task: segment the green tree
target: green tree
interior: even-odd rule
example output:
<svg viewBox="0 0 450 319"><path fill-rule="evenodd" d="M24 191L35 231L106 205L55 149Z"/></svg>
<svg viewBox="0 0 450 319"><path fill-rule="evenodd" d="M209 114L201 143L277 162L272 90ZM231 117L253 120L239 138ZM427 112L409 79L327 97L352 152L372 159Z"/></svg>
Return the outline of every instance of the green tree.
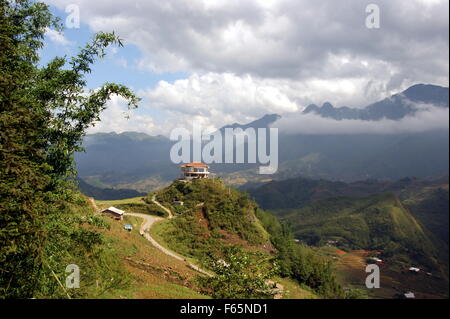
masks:
<svg viewBox="0 0 450 319"><path fill-rule="evenodd" d="M274 285L270 280L277 272L277 268L269 256L262 253L254 253L246 251L236 246L229 246L224 249L223 256L219 257L215 256L210 256L204 262L206 267L212 270L214 275L210 277L199 277L198 280L204 293L209 294L214 298L223 299L263 299L272 298L276 293Z"/></svg>
<svg viewBox="0 0 450 319"><path fill-rule="evenodd" d="M39 287L45 274L44 266L48 253L46 245L53 234L48 228L60 214L61 202L68 200L71 196L68 180L74 174L73 153L81 150L81 141L87 128L98 119L108 100L114 93L127 99L129 108L135 108L139 100L126 86L108 82L95 91L86 90L85 76L92 71L91 66L96 59L104 56L106 47L113 45L123 46L121 40L113 33L100 33L73 58L57 57L43 67L39 67L38 50L44 46L43 38L47 28L63 29L61 23L52 16L47 5L27 0L0 0L0 168L0 296L25 298L32 297ZM61 223L67 222L62 218Z"/></svg>
<svg viewBox="0 0 450 319"><path fill-rule="evenodd" d="M318 256L316 252L309 247L295 243L293 235L289 225L280 223L276 217L265 211L257 208L257 216L271 236L271 242L277 250L277 262L279 266L281 276L294 278L298 283L303 284L311 288L317 293L326 298L346 298L351 296L346 294L345 291L337 281L330 263Z"/></svg>

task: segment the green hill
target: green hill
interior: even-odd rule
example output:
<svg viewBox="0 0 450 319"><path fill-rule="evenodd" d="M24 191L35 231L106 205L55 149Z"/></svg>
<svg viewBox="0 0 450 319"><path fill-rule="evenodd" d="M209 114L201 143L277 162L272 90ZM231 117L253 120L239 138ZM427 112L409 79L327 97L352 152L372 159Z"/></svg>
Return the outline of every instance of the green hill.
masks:
<svg viewBox="0 0 450 319"><path fill-rule="evenodd" d="M337 241L340 248L352 250L356 249L381 250L385 257L403 264L415 264L440 273L444 278L448 278L448 178L432 181L408 178L397 181L384 181L370 180L351 183L296 178L282 181L273 181L248 191L262 208L271 210L279 217L292 225L296 237L312 245L320 246L332 241Z"/></svg>
<svg viewBox="0 0 450 319"><path fill-rule="evenodd" d="M315 202L302 208L282 211L283 219L291 223L296 237L305 241L309 244L319 246L325 244L329 241L336 241L339 247L346 249L382 250L384 258L390 258L409 264L419 264L433 270L437 268L437 252L432 243L425 233L423 228L410 213L393 194L387 193L358 199L346 198L331 198Z"/></svg>
<svg viewBox="0 0 450 319"><path fill-rule="evenodd" d="M243 260L244 264L252 259L255 264L263 264L274 272L273 280L279 282L277 278L281 277L281 282L290 282L295 284L289 290L295 289L303 296L309 298L313 296L339 298L344 298L352 296L352 291L345 292L337 282L330 263L319 255L309 247L295 243L293 236L274 216L258 208L257 204L251 200L247 194L226 186L220 179L199 179L190 181L176 181L168 187L148 195L149 198L156 197L157 201L170 209L174 214L174 218L162 222L153 227L151 232L156 240L181 255L186 256L195 263L200 263L207 267L205 261L212 257L215 261L220 260L226 256L228 251L237 247L248 253Z"/></svg>
<svg viewBox="0 0 450 319"><path fill-rule="evenodd" d="M442 273L448 276L449 258L449 196L448 183L440 187L430 187L422 188L411 194L409 194L403 202L404 205L424 228L427 235L433 243L436 248L442 269Z"/></svg>
<svg viewBox="0 0 450 319"><path fill-rule="evenodd" d="M237 243L245 247L263 250L270 250L269 236L255 215L256 206L254 202L250 200L246 194L228 187L219 180L215 179L200 179L189 182L176 181L168 187L156 192L156 199L174 212L176 217L166 224L161 236L170 247L184 255L200 258L213 250L220 250L223 245ZM184 203L176 205L175 201ZM154 193L150 193L148 197L152 197Z"/></svg>

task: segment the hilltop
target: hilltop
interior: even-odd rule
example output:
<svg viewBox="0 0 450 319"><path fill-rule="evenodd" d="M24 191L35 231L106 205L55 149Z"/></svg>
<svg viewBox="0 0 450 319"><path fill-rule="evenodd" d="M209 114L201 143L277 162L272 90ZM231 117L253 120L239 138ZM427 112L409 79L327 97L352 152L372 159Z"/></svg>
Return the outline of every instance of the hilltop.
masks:
<svg viewBox="0 0 450 319"><path fill-rule="evenodd" d="M187 182L180 180L173 183L168 187L154 193L157 200L172 211L177 218L172 219L171 224L166 225L163 233L166 243L176 250L192 257L201 257L204 253L220 249L221 245L237 243L245 247L269 251L273 249L270 243L268 234L262 226L255 214L257 207L255 203L249 199L246 194L228 187L217 179L198 179ZM152 192L149 196L153 196Z"/></svg>
<svg viewBox="0 0 450 319"><path fill-rule="evenodd" d="M273 216L261 210L256 203L251 200L246 193L228 187L219 179L208 178L189 181L177 180L167 187L163 189L149 194L147 198L154 198L173 212L174 217L158 224L152 228L151 233L156 240L181 255L208 268L212 265L208 260L219 260L228 257L231 263L235 262L235 257L230 258L228 252L234 249L242 250L245 257L241 260L256 264L254 272L258 272L259 266L274 272L272 281L277 282L290 283L290 291L295 290L302 298L323 297L343 298L351 296L351 291L345 292L337 282L329 263L305 245L298 245L287 228L279 223ZM254 273L249 273L245 276L254 276ZM251 268L240 271L248 272Z"/></svg>

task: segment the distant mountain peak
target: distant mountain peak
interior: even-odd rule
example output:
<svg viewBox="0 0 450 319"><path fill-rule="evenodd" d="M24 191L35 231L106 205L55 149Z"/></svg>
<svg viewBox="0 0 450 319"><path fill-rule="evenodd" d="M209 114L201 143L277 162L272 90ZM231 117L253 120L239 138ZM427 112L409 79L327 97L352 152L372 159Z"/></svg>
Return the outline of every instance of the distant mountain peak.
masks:
<svg viewBox="0 0 450 319"><path fill-rule="evenodd" d="M337 120L348 119L357 119L371 121L376 121L385 118L393 120L398 120L408 115L414 114L417 110L413 103L420 103L431 104L438 107L449 107L449 88L428 84L417 84L410 87L402 92L369 105L364 108L334 107L331 103L326 102L320 107L314 104L310 104L304 109L303 114L314 113L326 118L332 118Z"/></svg>
<svg viewBox="0 0 450 319"><path fill-rule="evenodd" d="M442 106L448 106L449 96L449 88L439 86L430 84L415 84L401 93L410 100L417 102L428 103L434 104Z"/></svg>
<svg viewBox="0 0 450 319"><path fill-rule="evenodd" d="M233 123L232 125L228 125L224 126L219 130L222 131L226 128L240 128L244 130L248 128L266 128L268 127L279 119L281 118L281 116L277 114L265 114L264 116L258 119L253 121L246 124Z"/></svg>
<svg viewBox="0 0 450 319"><path fill-rule="evenodd" d="M303 111L304 114L306 114L318 111L319 109L319 107L315 104L311 104L307 106Z"/></svg>
<svg viewBox="0 0 450 319"><path fill-rule="evenodd" d="M325 102L325 104L324 102L321 108L323 110L332 110L334 109L333 105L329 102Z"/></svg>

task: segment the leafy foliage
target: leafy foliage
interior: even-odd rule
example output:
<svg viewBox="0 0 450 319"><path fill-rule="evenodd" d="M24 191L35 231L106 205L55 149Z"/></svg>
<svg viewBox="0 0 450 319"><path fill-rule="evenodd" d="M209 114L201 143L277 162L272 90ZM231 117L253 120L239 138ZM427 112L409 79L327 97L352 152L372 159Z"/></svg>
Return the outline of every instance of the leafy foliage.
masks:
<svg viewBox="0 0 450 319"><path fill-rule="evenodd" d="M320 295L327 298L345 298L351 296L346 294L338 283L335 277L330 263L320 257L309 247L295 243L292 233L288 225L279 223L276 217L265 211L258 209L257 215L271 236L271 240L277 251L277 263L280 269L280 275L296 279L300 284L305 285L311 288Z"/></svg>
<svg viewBox="0 0 450 319"><path fill-rule="evenodd" d="M277 273L277 268L273 267L273 263L270 257L265 254L246 251L236 246L230 246L225 249L220 259L214 255L209 255L205 262L206 266L214 272L213 277L199 277L198 282L204 293L210 294L213 298L224 299L263 299L272 298L275 294L274 284L269 280Z"/></svg>
<svg viewBox="0 0 450 319"><path fill-rule="evenodd" d="M43 47L43 38L47 28L52 27L61 30L62 26L51 14L46 4L24 0L9 1L0 0L0 125L2 129L0 135L0 229L0 296L30 298L41 293L47 297L58 296L55 286L49 284L49 279L63 258L54 258L56 250L63 254L74 247L62 239L71 238L70 244L77 243L76 247L87 254L95 246L100 244L100 239L94 234L79 228L65 214L64 202L69 202L74 196L67 180L74 173L73 154L81 149L80 143L85 131L99 116L109 98L115 94L125 98L130 108L135 108L139 99L124 85L109 83L94 91L85 91L85 75L92 71L91 65L98 57L102 57L107 46L115 44L121 46L121 40L113 33L100 33L74 57L68 59L64 57L55 58L42 68L38 66L39 59L38 50Z"/></svg>

